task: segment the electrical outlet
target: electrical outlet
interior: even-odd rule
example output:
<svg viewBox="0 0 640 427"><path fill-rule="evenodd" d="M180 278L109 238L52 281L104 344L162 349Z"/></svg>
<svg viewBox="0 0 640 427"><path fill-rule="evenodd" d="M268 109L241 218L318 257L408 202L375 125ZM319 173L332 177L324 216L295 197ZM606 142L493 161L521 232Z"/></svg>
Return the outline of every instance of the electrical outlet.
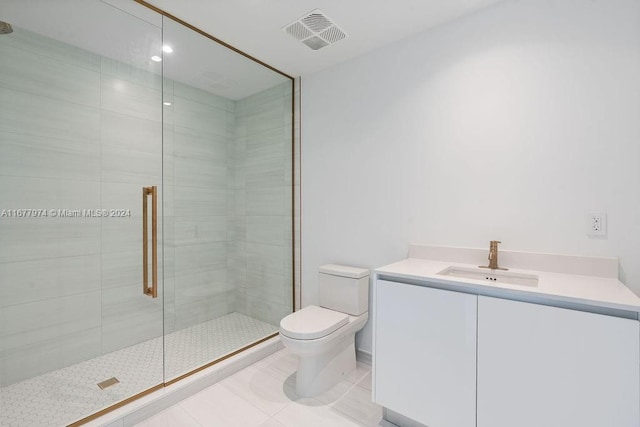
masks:
<svg viewBox="0 0 640 427"><path fill-rule="evenodd" d="M601 211L590 211L586 213L585 219L586 231L587 236L602 237L607 235L606 228L606 213Z"/></svg>

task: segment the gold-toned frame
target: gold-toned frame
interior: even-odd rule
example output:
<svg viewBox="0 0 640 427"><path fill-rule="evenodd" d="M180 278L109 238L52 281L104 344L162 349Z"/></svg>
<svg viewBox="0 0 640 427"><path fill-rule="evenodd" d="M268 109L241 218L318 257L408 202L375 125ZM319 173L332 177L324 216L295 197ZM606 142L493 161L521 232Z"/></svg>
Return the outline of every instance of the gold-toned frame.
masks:
<svg viewBox="0 0 640 427"><path fill-rule="evenodd" d="M296 272L295 237L297 232L295 210L296 197L295 190L295 158L296 154L295 145L296 136L295 131L295 81L293 77L236 48L177 17L143 0L132 0L137 3L162 15L243 56L291 80L291 163L292 180L291 185L291 201L292 243L291 252L292 266L292 311L296 311L296 292L295 288L296 278ZM78 427L149 394L175 383L249 349L279 335L278 331L233 352L192 370L175 378L152 387L71 424L67 427Z"/></svg>

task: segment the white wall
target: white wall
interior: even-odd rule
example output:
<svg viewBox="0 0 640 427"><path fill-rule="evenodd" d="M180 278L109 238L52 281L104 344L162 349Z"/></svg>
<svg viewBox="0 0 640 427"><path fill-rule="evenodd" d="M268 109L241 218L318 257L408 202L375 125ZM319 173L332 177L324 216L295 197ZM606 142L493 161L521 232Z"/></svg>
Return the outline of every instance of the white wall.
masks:
<svg viewBox="0 0 640 427"><path fill-rule="evenodd" d="M554 253L611 256L620 257L621 280L640 294L640 47L640 2L636 0L511 0L348 62L302 79L302 219L303 305L317 303L317 266L331 261L373 268L405 258L409 242L486 248L490 239L502 240L504 249ZM584 211L605 210L608 216L608 235L605 240L586 237ZM370 324L358 337L358 348L371 351Z"/></svg>

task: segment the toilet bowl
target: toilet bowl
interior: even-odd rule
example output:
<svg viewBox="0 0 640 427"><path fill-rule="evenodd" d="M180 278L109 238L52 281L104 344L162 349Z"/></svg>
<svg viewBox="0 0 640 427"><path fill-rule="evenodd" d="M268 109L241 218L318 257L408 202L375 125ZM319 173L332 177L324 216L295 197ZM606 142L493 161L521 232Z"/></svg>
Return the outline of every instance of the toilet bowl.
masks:
<svg viewBox="0 0 640 427"><path fill-rule="evenodd" d="M283 343L298 359L298 367L296 373L296 394L302 397L312 397L320 394L339 382L356 368L355 345L355 334L364 327L368 319L368 301L369 271L365 269L335 265L326 265L319 268L319 284L320 306L308 306L283 318L280 324L280 337Z"/></svg>

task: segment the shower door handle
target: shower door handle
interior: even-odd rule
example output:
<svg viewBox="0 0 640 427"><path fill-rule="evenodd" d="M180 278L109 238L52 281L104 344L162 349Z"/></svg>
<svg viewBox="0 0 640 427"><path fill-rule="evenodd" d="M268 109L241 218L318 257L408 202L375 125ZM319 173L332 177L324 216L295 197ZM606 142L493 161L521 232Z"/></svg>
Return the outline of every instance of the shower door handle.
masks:
<svg viewBox="0 0 640 427"><path fill-rule="evenodd" d="M158 269L157 252L157 186L143 187L143 231L142 235L143 243L143 293L153 298L157 298L157 273ZM152 283L149 287L148 280L149 278L148 259L148 196L151 196L152 205L151 210L151 225L152 243L151 247L152 257Z"/></svg>

